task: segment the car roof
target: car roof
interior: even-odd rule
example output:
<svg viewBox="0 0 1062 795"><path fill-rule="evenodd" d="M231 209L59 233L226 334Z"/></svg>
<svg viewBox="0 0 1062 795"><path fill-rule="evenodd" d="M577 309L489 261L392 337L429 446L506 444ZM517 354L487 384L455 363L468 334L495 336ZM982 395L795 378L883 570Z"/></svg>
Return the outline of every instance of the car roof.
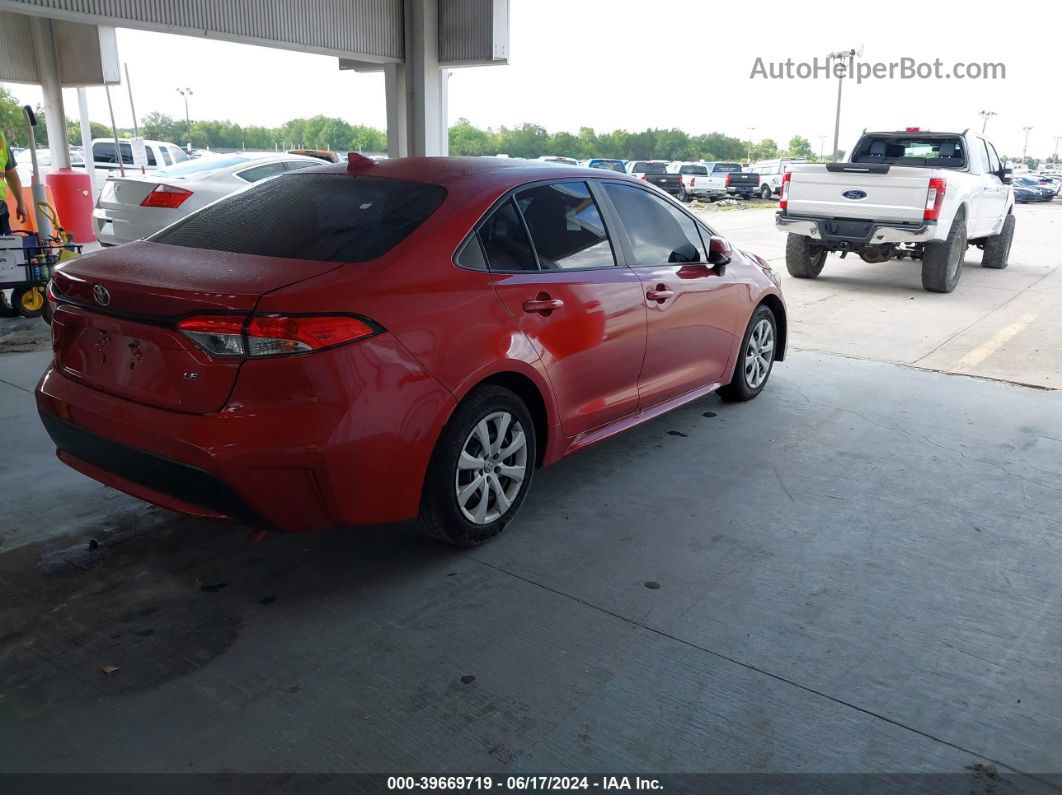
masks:
<svg viewBox="0 0 1062 795"><path fill-rule="evenodd" d="M370 165L363 164L354 170L354 174L438 184L444 186L473 181L486 185L513 186L542 179L582 177L596 179L616 179L644 186L643 182L612 171L555 163L547 161L486 157L413 157L371 161ZM324 164L294 172L292 175L322 173L347 173L347 163Z"/></svg>

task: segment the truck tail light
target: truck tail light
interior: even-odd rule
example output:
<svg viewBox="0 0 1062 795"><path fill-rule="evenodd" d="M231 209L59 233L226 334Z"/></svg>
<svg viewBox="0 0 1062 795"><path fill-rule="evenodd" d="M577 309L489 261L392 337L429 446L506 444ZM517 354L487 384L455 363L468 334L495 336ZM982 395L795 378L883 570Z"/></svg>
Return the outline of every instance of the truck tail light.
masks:
<svg viewBox="0 0 1062 795"><path fill-rule="evenodd" d="M930 178L923 219L927 221L934 221L939 220L940 212L946 190L946 180L942 178Z"/></svg>
<svg viewBox="0 0 1062 795"><path fill-rule="evenodd" d="M782 178L779 202L779 207L782 211L787 209L789 191L792 172L787 171Z"/></svg>
<svg viewBox="0 0 1062 795"><path fill-rule="evenodd" d="M731 185L732 175L731 173L727 173L725 183L726 187L730 187Z"/></svg>
<svg viewBox="0 0 1062 795"><path fill-rule="evenodd" d="M381 329L370 321L352 315L314 316L254 315L249 318L232 315L204 315L187 318L179 322L178 327L181 332L209 354L221 357L264 357L317 351L367 338L380 333Z"/></svg>
<svg viewBox="0 0 1062 795"><path fill-rule="evenodd" d="M162 184L158 184L142 201L139 206L148 207L174 209L179 207L191 196L193 192L178 187Z"/></svg>
<svg viewBox="0 0 1062 795"><path fill-rule="evenodd" d="M694 187L696 183L696 177L691 177L690 184L691 187Z"/></svg>
<svg viewBox="0 0 1062 795"><path fill-rule="evenodd" d="M641 179L648 181L649 177L648 173L643 173L639 175Z"/></svg>

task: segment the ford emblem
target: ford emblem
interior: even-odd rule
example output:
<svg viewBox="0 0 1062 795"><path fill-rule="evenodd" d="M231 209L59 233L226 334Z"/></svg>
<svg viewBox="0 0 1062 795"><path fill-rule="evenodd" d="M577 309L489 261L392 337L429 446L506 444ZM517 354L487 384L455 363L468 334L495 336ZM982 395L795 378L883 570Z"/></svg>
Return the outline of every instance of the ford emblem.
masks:
<svg viewBox="0 0 1062 795"><path fill-rule="evenodd" d="M110 292L102 285L98 284L92 288L92 293L94 301L99 305L105 307L109 305L111 300Z"/></svg>
<svg viewBox="0 0 1062 795"><path fill-rule="evenodd" d="M850 200L859 200L867 198L867 193L862 190L854 189L852 190L848 190L842 193L843 197Z"/></svg>

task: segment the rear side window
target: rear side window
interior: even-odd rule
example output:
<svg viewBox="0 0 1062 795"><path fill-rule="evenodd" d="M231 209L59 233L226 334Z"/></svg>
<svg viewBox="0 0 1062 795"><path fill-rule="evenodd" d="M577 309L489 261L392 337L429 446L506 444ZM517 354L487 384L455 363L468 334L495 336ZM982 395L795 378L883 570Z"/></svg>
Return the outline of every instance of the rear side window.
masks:
<svg viewBox="0 0 1062 795"><path fill-rule="evenodd" d="M537 270L537 264L522 221L511 199L500 205L480 229L479 234L490 269L506 271Z"/></svg>
<svg viewBox="0 0 1062 795"><path fill-rule="evenodd" d="M152 242L219 251L296 259L344 262L362 262L378 258L406 238L439 207L447 193L440 185L368 176L304 172L277 177L216 202L148 238Z"/></svg>
<svg viewBox="0 0 1062 795"><path fill-rule="evenodd" d="M170 166L174 164L173 163L168 148L164 147L160 147L160 151L163 161L166 166Z"/></svg>
<svg viewBox="0 0 1062 795"><path fill-rule="evenodd" d="M542 185L526 189L516 194L516 200L529 230L542 270L601 268L615 266L612 249L600 214L585 182L567 182Z"/></svg>
<svg viewBox="0 0 1062 795"><path fill-rule="evenodd" d="M622 221L634 252L636 266L704 262L701 237L694 221L677 208L670 205L667 201L644 190L625 185L607 183L605 188Z"/></svg>

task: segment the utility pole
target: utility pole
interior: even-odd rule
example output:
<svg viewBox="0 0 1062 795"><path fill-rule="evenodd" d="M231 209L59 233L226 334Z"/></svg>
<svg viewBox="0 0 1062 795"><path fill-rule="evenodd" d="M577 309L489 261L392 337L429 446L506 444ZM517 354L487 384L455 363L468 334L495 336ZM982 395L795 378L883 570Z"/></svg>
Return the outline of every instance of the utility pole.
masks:
<svg viewBox="0 0 1062 795"><path fill-rule="evenodd" d="M188 99L189 96L193 95L193 91L189 88L177 88L178 93L180 93L184 99L185 110L186 114L187 136L188 136L187 149L191 151L191 143L192 131L189 112Z"/></svg>
<svg viewBox="0 0 1062 795"><path fill-rule="evenodd" d="M990 118L998 114L993 111L983 110L978 113L983 118L982 135L985 132L989 118Z"/></svg>
<svg viewBox="0 0 1062 795"><path fill-rule="evenodd" d="M1025 140L1023 150L1022 162L1027 168L1027 151L1029 134L1033 127L1031 126L1024 126L1023 129L1025 133Z"/></svg>
<svg viewBox="0 0 1062 795"><path fill-rule="evenodd" d="M1059 140L1062 139L1062 136L1054 136L1055 145L1054 154L1052 159L1054 164L1057 165L1058 161L1058 154Z"/></svg>
<svg viewBox="0 0 1062 795"><path fill-rule="evenodd" d="M751 167L752 159L752 132L757 128L753 127L746 127L749 133L748 144L748 163Z"/></svg>
<svg viewBox="0 0 1062 795"><path fill-rule="evenodd" d="M841 59L848 58L848 63L847 70L841 72L838 76L838 86L836 110L833 154L835 162L840 159L839 148L839 135L843 82L845 77L851 75L854 67L854 58L857 54L862 56L862 47L858 51L854 49L836 51L828 54L827 59Z"/></svg>
<svg viewBox="0 0 1062 795"><path fill-rule="evenodd" d="M824 150L824 143L826 136L824 135L819 135L820 142L819 157L819 161L821 161L825 158L823 156Z"/></svg>

